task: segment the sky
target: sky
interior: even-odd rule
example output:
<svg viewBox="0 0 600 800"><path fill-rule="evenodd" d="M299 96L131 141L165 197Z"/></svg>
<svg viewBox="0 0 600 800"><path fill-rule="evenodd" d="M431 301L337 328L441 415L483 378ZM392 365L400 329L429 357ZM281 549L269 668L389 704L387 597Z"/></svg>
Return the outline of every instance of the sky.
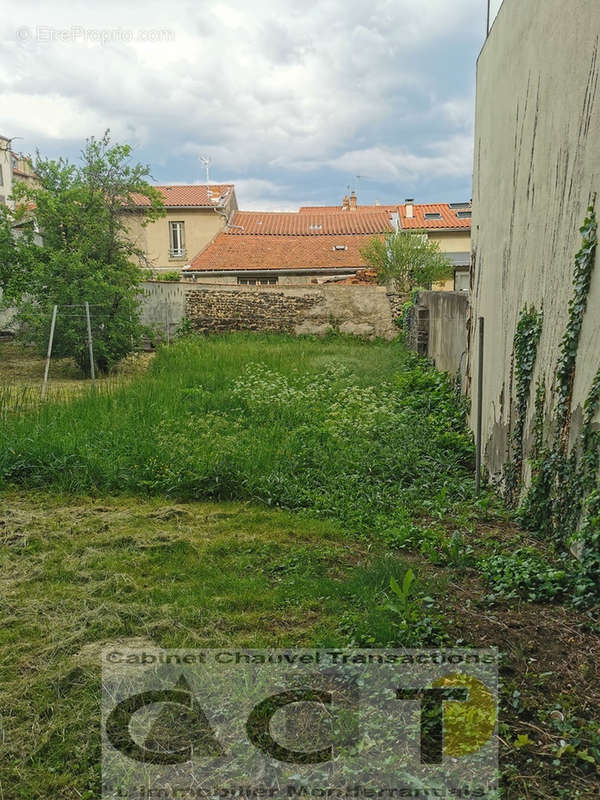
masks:
<svg viewBox="0 0 600 800"><path fill-rule="evenodd" d="M475 64L485 36L486 0L237 0L186 0L85 3L56 0L52 4L24 0L4 5L0 27L0 134L13 138L15 150L76 160L86 138L110 129L113 140L133 145L135 160L149 165L154 183L205 183L204 157L210 158L209 181L235 183L240 209L293 210L300 205L339 204L346 191L356 189L360 203L398 203L411 196L418 202L466 201L471 197ZM502 0L491 0L494 18Z"/></svg>

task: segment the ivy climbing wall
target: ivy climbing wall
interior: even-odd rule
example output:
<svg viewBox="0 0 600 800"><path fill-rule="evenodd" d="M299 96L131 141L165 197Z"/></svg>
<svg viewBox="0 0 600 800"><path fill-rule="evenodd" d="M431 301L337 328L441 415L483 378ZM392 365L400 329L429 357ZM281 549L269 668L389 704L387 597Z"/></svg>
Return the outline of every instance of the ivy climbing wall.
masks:
<svg viewBox="0 0 600 800"><path fill-rule="evenodd" d="M552 443L559 428L562 455L581 449L584 429L594 430L600 419L597 404L590 403L600 362L600 267L595 258L575 260L591 231L581 231L595 192L600 193L600 3L576 0L566 6L562 0L505 0L478 61L473 203L473 289L470 328L468 379L472 388L477 385L477 317L485 317L483 435L485 463L493 476L503 479L517 503L535 475L536 440Z"/></svg>

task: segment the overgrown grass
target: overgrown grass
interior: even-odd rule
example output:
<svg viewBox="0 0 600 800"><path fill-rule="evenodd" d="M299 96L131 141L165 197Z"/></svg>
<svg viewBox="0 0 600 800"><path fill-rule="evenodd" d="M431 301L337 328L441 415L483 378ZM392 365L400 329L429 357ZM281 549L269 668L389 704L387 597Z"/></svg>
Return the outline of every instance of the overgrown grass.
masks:
<svg viewBox="0 0 600 800"><path fill-rule="evenodd" d="M4 800L91 799L100 797L100 651L105 643L117 641L133 646L192 647L341 647L353 640L358 644L398 645L406 640L396 615L385 609L391 579L402 580L407 568L404 560L351 539L336 522L307 520L292 514L239 503L168 505L162 497L144 501L126 496L99 500L30 492L0 495L0 557L2 626L0 630L0 724L3 752L0 761L0 795ZM410 597L413 604L432 589L423 579Z"/></svg>
<svg viewBox="0 0 600 800"><path fill-rule="evenodd" d="M4 442L0 457L0 482L35 487L51 486L70 492L115 491L165 495L180 499L250 500L339 519L348 527L365 533L376 529L390 534L428 512L432 499L445 514L473 498L471 437L465 426L463 413L446 378L406 352L400 343L359 343L341 338L322 340L242 335L214 338L192 338L160 351L147 374L124 387L91 391L69 402L44 405L34 412L5 420L0 428Z"/></svg>
<svg viewBox="0 0 600 800"><path fill-rule="evenodd" d="M5 800L95 800L99 795L100 733L100 650L109 640L142 647L280 646L499 645L510 705L500 727L506 799L597 797L599 640L591 617L546 601L556 598L556 568L531 551L511 551L533 543L501 519L492 494L474 500L471 444L462 409L447 379L394 343L369 343L335 337L319 341L263 335L185 340L161 351L146 374L89 392L10 410L0 420L0 737L0 799ZM178 502L184 500L221 500L217 503ZM533 607L521 597L545 602Z"/></svg>
<svg viewBox="0 0 600 800"><path fill-rule="evenodd" d="M42 403L62 403L84 393L90 388L91 382L89 378L85 378L70 358L52 359L45 395L42 399L42 388L45 365L45 359L40 356L34 347L24 345L16 340L1 340L0 345L0 419L30 411ZM112 391L120 383L125 383L145 370L154 355L150 353L135 353L125 359L109 375L97 377L97 384L105 391Z"/></svg>

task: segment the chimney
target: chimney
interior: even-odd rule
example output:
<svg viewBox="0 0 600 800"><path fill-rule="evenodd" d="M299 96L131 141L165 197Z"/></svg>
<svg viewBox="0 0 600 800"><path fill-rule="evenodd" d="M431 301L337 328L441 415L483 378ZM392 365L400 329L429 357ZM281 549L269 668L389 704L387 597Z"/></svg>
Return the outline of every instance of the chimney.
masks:
<svg viewBox="0 0 600 800"><path fill-rule="evenodd" d="M410 219L414 218L414 198L407 198L405 201L405 205L406 219Z"/></svg>
<svg viewBox="0 0 600 800"><path fill-rule="evenodd" d="M342 206L342 210L346 211L347 210L349 209L349 199L347 195L345 195L343 199Z"/></svg>
<svg viewBox="0 0 600 800"><path fill-rule="evenodd" d="M350 210L355 211L357 208L357 197L355 191L352 191L350 197L349 201L350 205Z"/></svg>

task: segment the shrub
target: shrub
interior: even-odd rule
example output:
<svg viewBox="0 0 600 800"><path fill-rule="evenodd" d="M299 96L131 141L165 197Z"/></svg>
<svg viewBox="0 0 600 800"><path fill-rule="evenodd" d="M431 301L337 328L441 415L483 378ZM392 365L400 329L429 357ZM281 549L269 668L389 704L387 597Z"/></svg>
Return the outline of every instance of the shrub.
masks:
<svg viewBox="0 0 600 800"><path fill-rule="evenodd" d="M564 558L556 564L551 564L533 547L522 547L509 554L496 554L482 560L481 567L484 578L492 590L492 596L507 599L523 598L532 601L548 601L563 597L573 588L573 566Z"/></svg>
<svg viewBox="0 0 600 800"><path fill-rule="evenodd" d="M168 271L170 272L158 273L154 276L154 280L166 282L179 282L181 279L181 273L177 271Z"/></svg>

